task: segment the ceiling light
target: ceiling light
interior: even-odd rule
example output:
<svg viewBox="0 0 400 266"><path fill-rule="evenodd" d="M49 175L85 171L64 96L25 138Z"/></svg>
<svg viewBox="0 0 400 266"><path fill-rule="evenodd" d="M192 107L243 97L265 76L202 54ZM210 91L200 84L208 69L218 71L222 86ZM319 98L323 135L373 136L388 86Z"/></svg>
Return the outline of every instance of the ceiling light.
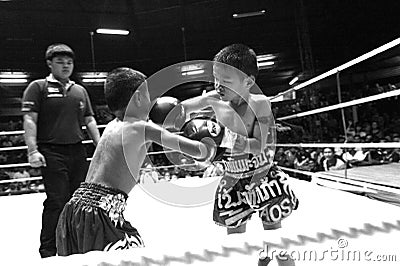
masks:
<svg viewBox="0 0 400 266"><path fill-rule="evenodd" d="M257 64L260 69L266 68L270 67L275 64L272 60L276 58L277 56L273 54L264 54L262 55L257 55Z"/></svg>
<svg viewBox="0 0 400 266"><path fill-rule="evenodd" d="M204 64L199 63L197 64L190 64L181 66L180 68L182 76L195 75L203 74L205 71L204 67L205 68Z"/></svg>
<svg viewBox="0 0 400 266"><path fill-rule="evenodd" d="M267 61L263 62L258 62L257 64L259 68L261 68L271 66L275 64L273 61Z"/></svg>
<svg viewBox="0 0 400 266"><path fill-rule="evenodd" d="M296 77L292 79L289 83L290 86L297 82L299 79L299 78L297 75Z"/></svg>
<svg viewBox="0 0 400 266"><path fill-rule="evenodd" d="M203 74L205 72L204 69L200 69L198 70L194 70L182 72L182 76L195 75Z"/></svg>
<svg viewBox="0 0 400 266"><path fill-rule="evenodd" d="M105 72L85 72L80 74L81 78L85 79L89 79L93 78L91 79L105 78L107 77L107 73Z"/></svg>
<svg viewBox="0 0 400 266"><path fill-rule="evenodd" d="M107 29L101 28L96 30L96 33L100 34L104 34L121 35L128 35L129 33L129 31L128 30L114 29Z"/></svg>
<svg viewBox="0 0 400 266"><path fill-rule="evenodd" d="M190 64L181 66L181 71L184 72L197 70L204 69L204 65L199 63L200 64Z"/></svg>
<svg viewBox="0 0 400 266"><path fill-rule="evenodd" d="M236 19L240 18L251 17L265 15L266 11L265 10L261 10L261 11L250 12L244 13L236 13L231 16L234 16L232 17Z"/></svg>
<svg viewBox="0 0 400 266"><path fill-rule="evenodd" d="M292 92L288 92L279 96L279 97L274 98L270 98L270 101L273 102L278 102L290 100L295 100L296 98L296 92L294 91L290 91Z"/></svg>
<svg viewBox="0 0 400 266"><path fill-rule="evenodd" d="M272 54L265 54L263 55L258 55L256 56L257 60L257 62L268 61L268 60L272 60L276 58L276 55Z"/></svg>
<svg viewBox="0 0 400 266"><path fill-rule="evenodd" d="M7 78L3 79L0 79L0 83L4 83L9 84L13 83L16 84L23 84L28 82L28 80L27 79L17 78Z"/></svg>
<svg viewBox="0 0 400 266"><path fill-rule="evenodd" d="M82 81L84 83L104 83L106 80L106 78L83 78Z"/></svg>
<svg viewBox="0 0 400 266"><path fill-rule="evenodd" d="M0 72L0 78L5 79L24 79L29 77L29 75L23 72Z"/></svg>

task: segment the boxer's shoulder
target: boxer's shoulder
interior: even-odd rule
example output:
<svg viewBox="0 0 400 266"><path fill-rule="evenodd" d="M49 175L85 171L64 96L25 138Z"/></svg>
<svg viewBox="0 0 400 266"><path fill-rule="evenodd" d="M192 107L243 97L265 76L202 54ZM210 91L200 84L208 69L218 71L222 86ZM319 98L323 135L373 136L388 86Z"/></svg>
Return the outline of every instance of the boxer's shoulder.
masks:
<svg viewBox="0 0 400 266"><path fill-rule="evenodd" d="M260 94L250 94L249 100L249 104L264 105L266 104L270 105L270 101L269 99L266 95Z"/></svg>
<svg viewBox="0 0 400 266"><path fill-rule="evenodd" d="M258 120L259 119L263 117L268 117L272 114L271 105L269 98L267 96L260 94L250 94L249 103L249 105L256 114Z"/></svg>

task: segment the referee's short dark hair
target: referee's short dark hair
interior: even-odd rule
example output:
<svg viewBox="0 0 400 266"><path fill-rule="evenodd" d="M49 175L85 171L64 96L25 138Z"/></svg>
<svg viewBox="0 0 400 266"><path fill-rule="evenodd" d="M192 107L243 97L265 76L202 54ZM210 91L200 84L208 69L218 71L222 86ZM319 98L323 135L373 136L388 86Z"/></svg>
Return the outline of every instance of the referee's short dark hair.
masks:
<svg viewBox="0 0 400 266"><path fill-rule="evenodd" d="M68 56L72 58L73 59L75 59L75 54L73 50L67 45L65 44L58 43L48 46L48 47L45 54L45 59L48 60L52 60L54 57L59 56Z"/></svg>

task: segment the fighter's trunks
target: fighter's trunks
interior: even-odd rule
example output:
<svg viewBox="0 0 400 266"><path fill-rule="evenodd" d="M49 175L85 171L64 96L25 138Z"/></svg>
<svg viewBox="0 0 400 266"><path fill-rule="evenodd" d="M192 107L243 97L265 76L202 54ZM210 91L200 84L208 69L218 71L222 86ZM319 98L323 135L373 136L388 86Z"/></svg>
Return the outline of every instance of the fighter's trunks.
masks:
<svg viewBox="0 0 400 266"><path fill-rule="evenodd" d="M273 163L273 155L267 150L258 155L246 154L232 155L227 153L225 157L221 162L225 169L225 173L221 180L216 193L216 198L214 208L214 220L217 224L228 227L236 227L247 222L251 218L252 214L258 211L261 218L264 224L273 225L278 223L284 218L290 215L293 210L297 208L298 204L298 200L289 186L287 179L287 175Z"/></svg>
<svg viewBox="0 0 400 266"><path fill-rule="evenodd" d="M81 183L80 187L76 190L70 201L66 204L60 217L56 232L57 238L57 250L58 254L64 256L76 253L83 253L94 250L111 250L126 249L145 246L136 228L132 227L130 223L124 219L123 214L126 205L127 195L122 191L98 184L88 183Z"/></svg>

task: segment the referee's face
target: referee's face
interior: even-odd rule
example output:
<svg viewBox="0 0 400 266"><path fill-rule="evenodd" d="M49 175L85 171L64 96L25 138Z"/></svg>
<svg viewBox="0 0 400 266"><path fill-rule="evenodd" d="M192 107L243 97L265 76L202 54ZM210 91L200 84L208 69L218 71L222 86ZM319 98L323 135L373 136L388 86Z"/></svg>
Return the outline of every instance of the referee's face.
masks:
<svg viewBox="0 0 400 266"><path fill-rule="evenodd" d="M54 77L59 80L68 80L71 75L73 71L74 65L73 60L71 57L67 56L57 56L53 58L51 59L53 60L48 60L48 65Z"/></svg>

